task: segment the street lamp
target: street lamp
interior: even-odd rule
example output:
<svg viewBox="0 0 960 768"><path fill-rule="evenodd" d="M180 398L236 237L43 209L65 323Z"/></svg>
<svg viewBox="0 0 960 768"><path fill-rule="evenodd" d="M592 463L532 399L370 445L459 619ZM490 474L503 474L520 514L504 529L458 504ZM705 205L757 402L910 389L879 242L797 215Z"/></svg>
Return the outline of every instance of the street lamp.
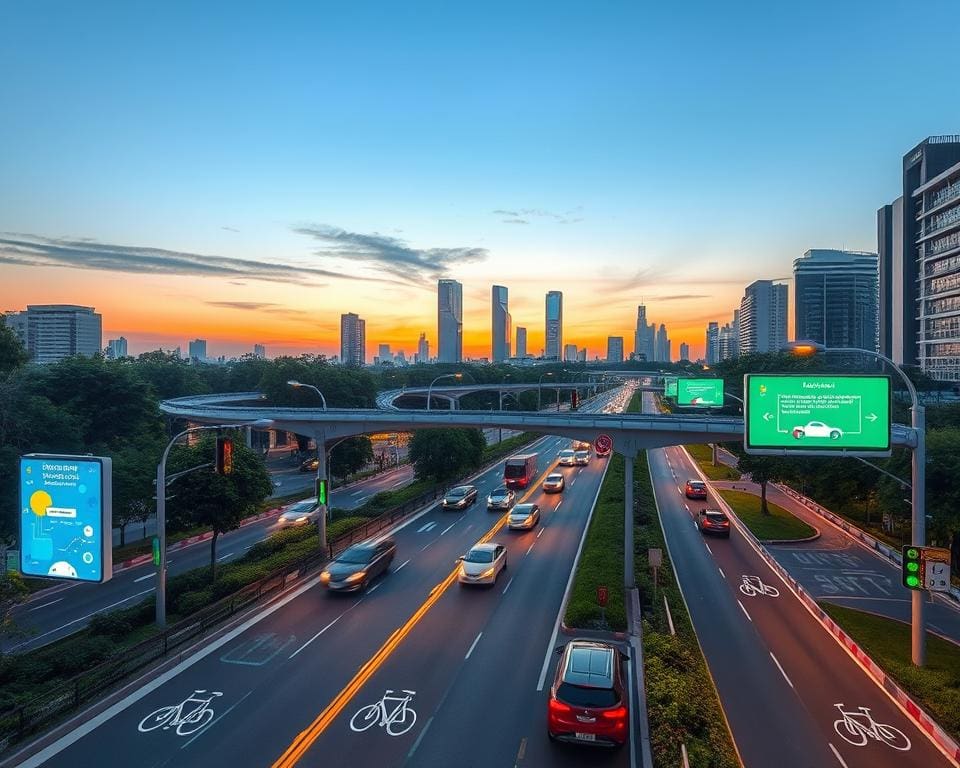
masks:
<svg viewBox="0 0 960 768"><path fill-rule="evenodd" d="M438 381L447 378L454 378L458 380L462 379L463 374L458 372L459 373L447 374L443 374L433 379L428 387L427 404L427 410L431 411L431 406L432 386Z"/></svg>
<svg viewBox="0 0 960 768"><path fill-rule="evenodd" d="M926 546L925 524L925 473L926 463L925 440L925 409L920 403L915 387L902 368L889 358L877 352L860 348L831 348L814 341L796 341L788 344L785 350L802 357L824 352L854 352L866 355L887 364L897 372L905 384L911 399L911 425L916 443L912 448L911 496L912 512L912 524L911 545L916 546ZM924 666L926 659L925 605L922 591L916 590L911 594L912 608L912 628L911 639L912 661L915 666Z"/></svg>
<svg viewBox="0 0 960 768"><path fill-rule="evenodd" d="M329 491L328 489L329 483L327 476L328 452L326 448L326 442L325 431L321 428L315 433L314 438L316 443L318 460L315 490L317 494L318 508L317 516L319 545L321 549L326 550L327 544L326 528ZM294 388L304 388L313 390L318 394L321 400L323 410L327 411L327 404L324 396L318 387L291 379L287 384ZM324 483L328 486L326 494L320 494Z"/></svg>
<svg viewBox="0 0 960 768"><path fill-rule="evenodd" d="M271 426L274 421L270 419L261 419L250 423L232 424L206 425L188 428L175 435L166 446L157 469L156 483L157 489L157 505L156 514L159 560L156 565L156 600L155 621L158 627L163 628L166 623L166 538L165 523L166 479L166 463L170 452L175 443L182 437L189 434L202 431L232 429L247 427L262 428Z"/></svg>
<svg viewBox="0 0 960 768"><path fill-rule="evenodd" d="M327 406L325 398L321 391L316 386L299 382L295 380L291 380L286 383L293 388L304 388L311 389L317 393L321 399L323 411L327 411Z"/></svg>
<svg viewBox="0 0 960 768"><path fill-rule="evenodd" d="M553 376L553 372L546 372L539 377L538 384L538 406L537 411L540 412L541 408L542 382L545 377Z"/></svg>

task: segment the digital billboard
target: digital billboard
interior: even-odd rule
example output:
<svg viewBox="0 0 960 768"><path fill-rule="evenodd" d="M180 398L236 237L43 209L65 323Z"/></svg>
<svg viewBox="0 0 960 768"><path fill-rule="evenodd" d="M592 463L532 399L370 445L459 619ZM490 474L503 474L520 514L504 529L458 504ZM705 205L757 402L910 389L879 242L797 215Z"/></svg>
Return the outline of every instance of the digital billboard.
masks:
<svg viewBox="0 0 960 768"><path fill-rule="evenodd" d="M20 571L27 576L94 582L108 581L112 575L112 459L105 457L29 454L20 458Z"/></svg>
<svg viewBox="0 0 960 768"><path fill-rule="evenodd" d="M723 379L717 378L679 378L677 384L677 405L682 406L705 407L723 407L724 398Z"/></svg>
<svg viewBox="0 0 960 768"><path fill-rule="evenodd" d="M883 376L837 375L792 375L746 374L744 381L745 403L745 449L748 453L767 454L832 455L843 453L854 455L889 455L891 446L891 390L889 378Z"/></svg>
<svg viewBox="0 0 960 768"><path fill-rule="evenodd" d="M677 397L678 377L674 376L668 376L663 378L664 388L664 396L669 397Z"/></svg>

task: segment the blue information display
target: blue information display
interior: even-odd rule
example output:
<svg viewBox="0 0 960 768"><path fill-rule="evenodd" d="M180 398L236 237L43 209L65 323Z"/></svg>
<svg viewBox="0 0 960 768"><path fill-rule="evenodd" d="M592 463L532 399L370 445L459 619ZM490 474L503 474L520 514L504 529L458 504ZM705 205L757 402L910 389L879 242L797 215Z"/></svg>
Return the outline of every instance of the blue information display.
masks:
<svg viewBox="0 0 960 768"><path fill-rule="evenodd" d="M30 454L20 457L20 571L27 576L97 582L108 581L112 575L112 557L111 458L102 457Z"/></svg>

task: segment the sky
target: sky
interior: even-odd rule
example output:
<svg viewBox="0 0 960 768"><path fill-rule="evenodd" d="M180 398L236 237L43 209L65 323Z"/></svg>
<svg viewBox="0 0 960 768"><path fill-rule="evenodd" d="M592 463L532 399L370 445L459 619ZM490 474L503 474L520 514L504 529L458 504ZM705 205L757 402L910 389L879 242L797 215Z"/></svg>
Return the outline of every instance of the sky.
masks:
<svg viewBox="0 0 960 768"><path fill-rule="evenodd" d="M960 6L954 0L755 2L358 2L65 2L6 0L0 10L0 311L47 303L89 304L103 315L104 340L124 335L133 354L206 337L210 356L242 354L263 343L269 354L339 354L339 315L351 311L366 319L368 360L381 342L412 355L421 331L436 345L436 279L449 276L464 284L464 353L474 358L490 355L490 285L508 285L514 325L526 325L531 353L543 347L545 291L564 292L564 340L604 356L607 335L622 335L630 352L638 304L670 331L675 356L683 340L702 356L707 321L727 322L752 280L790 278L793 260L810 248L876 249L876 210L899 195L901 158L928 135L960 133L960 103L955 45L910 30L960 27Z"/></svg>

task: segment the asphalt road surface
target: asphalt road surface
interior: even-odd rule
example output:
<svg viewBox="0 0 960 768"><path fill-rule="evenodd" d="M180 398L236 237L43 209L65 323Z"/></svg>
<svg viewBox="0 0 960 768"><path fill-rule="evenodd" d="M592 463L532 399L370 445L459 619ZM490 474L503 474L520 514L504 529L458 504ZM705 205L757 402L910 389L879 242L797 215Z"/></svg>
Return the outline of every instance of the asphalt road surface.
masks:
<svg viewBox="0 0 960 768"><path fill-rule="evenodd" d="M503 516L485 510L485 495L501 482L502 465L472 480L479 490L478 503L462 512L445 512L434 506L393 532L398 553L389 573L358 595L330 595L311 580L166 674L151 681L103 715L85 721L69 735L21 765L94 765L108 759L118 765L167 766L272 765L306 731L301 765L400 766L627 766L631 748L608 752L552 744L546 736L546 700L557 658L555 633L564 590L607 461L595 458L588 467L563 469L569 485L562 495L544 496L537 482L529 492L529 500L542 504L542 525L527 533L496 530ZM508 547L508 568L492 589L464 589L450 579L457 557L489 532ZM378 723L363 732L350 725L358 710L383 700L391 727ZM554 465L557 451L570 441L549 436L537 442L538 479ZM192 711L203 721L179 724ZM389 690L401 697L395 702L383 698Z"/></svg>
<svg viewBox="0 0 960 768"><path fill-rule="evenodd" d="M951 764L819 624L755 550L734 528L729 539L707 539L698 531L691 512L705 504L686 500L682 486L688 478L697 476L686 453L679 447L648 452L653 484L670 555L738 749L746 768L825 768L875 768L911 766L946 766Z"/></svg>

